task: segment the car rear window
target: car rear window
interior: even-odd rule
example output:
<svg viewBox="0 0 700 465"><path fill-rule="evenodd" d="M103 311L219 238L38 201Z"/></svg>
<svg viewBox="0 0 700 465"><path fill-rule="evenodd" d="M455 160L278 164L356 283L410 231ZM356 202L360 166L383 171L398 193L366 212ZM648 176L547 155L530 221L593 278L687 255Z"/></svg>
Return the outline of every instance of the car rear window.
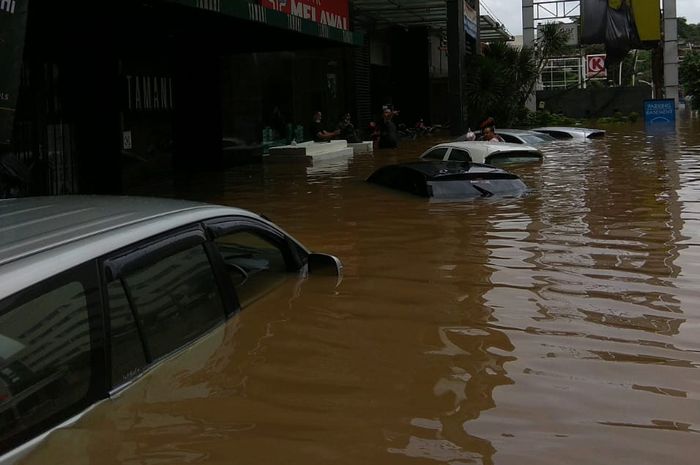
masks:
<svg viewBox="0 0 700 465"><path fill-rule="evenodd" d="M368 182L374 183L424 197L429 197L429 187L425 175L415 170L406 167L398 166L385 166L376 171L368 178Z"/></svg>
<svg viewBox="0 0 700 465"><path fill-rule="evenodd" d="M423 159L430 160L443 160L445 155L446 155L448 148L446 147L439 147L441 148L436 148L428 152L424 155L422 157Z"/></svg>
<svg viewBox="0 0 700 465"><path fill-rule="evenodd" d="M487 158L487 162L491 163L499 161L509 161L513 162L518 161L533 161L540 160L542 157L541 153L537 152L522 150L510 150L508 151L500 152L496 152L492 154Z"/></svg>
<svg viewBox="0 0 700 465"><path fill-rule="evenodd" d="M450 161L452 161L471 162L471 158L468 152L464 150L458 149L453 148L450 153L449 158Z"/></svg>

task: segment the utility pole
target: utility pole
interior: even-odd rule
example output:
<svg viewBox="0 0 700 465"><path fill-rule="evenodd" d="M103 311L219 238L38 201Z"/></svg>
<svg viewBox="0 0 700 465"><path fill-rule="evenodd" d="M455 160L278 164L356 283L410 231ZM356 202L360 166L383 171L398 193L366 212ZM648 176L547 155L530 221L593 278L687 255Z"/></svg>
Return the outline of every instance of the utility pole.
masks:
<svg viewBox="0 0 700 465"><path fill-rule="evenodd" d="M678 109L679 88L678 69L679 65L678 44L678 26L677 19L676 0L663 0L663 28L664 33L663 40L663 71L664 93L665 98L674 100Z"/></svg>

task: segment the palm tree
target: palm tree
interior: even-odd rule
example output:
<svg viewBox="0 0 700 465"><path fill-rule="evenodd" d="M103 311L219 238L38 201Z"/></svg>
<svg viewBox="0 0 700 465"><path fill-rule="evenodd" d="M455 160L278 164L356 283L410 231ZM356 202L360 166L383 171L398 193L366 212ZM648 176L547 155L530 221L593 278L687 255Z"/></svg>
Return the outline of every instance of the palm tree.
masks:
<svg viewBox="0 0 700 465"><path fill-rule="evenodd" d="M493 116L500 125L508 126L526 114L525 103L531 94L548 59L566 54L568 37L568 32L552 23L543 25L539 28L539 36L534 48L525 47L518 49L501 42L489 44L482 55L473 55L467 58L467 73L465 85L465 97L468 110L470 127L474 127L487 116Z"/></svg>

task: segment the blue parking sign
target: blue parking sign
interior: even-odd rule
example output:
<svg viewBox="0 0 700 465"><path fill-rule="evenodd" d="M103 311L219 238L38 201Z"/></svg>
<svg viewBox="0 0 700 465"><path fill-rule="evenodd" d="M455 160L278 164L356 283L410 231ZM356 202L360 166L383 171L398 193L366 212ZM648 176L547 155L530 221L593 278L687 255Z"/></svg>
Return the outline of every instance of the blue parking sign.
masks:
<svg viewBox="0 0 700 465"><path fill-rule="evenodd" d="M644 116L646 124L654 124L663 123L661 124L675 123L676 118L675 101L674 99L653 99L653 100L644 100Z"/></svg>

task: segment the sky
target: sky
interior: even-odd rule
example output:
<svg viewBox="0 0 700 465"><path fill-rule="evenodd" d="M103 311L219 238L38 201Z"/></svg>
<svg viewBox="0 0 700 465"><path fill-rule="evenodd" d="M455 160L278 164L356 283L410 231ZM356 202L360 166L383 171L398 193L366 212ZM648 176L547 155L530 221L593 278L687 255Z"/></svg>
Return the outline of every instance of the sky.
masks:
<svg viewBox="0 0 700 465"><path fill-rule="evenodd" d="M481 10L481 14L488 14L483 4L503 23L512 35L522 35L522 4L521 0L480 0L482 6ZM695 24L700 23L700 0L676 0L677 11L677 15L685 17L689 23Z"/></svg>

